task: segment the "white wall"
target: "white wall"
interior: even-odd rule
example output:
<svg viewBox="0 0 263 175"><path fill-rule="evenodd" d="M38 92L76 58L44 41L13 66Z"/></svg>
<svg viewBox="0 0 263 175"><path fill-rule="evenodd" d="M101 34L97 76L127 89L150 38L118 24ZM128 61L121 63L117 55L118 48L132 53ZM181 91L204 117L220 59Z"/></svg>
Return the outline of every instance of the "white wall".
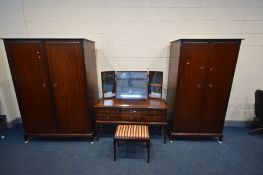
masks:
<svg viewBox="0 0 263 175"><path fill-rule="evenodd" d="M3 42L0 39L0 110L1 114L5 114L7 117L7 121L10 122L14 120L19 117L20 117L20 114L17 102L16 95L14 91L14 89L10 72L8 64L5 50Z"/></svg>
<svg viewBox="0 0 263 175"><path fill-rule="evenodd" d="M100 79L100 71L107 70L157 70L164 71L164 97L166 92L169 55L169 42L181 38L244 38L240 52L227 113L227 120L249 120L253 117L254 91L258 88L263 89L263 83L262 79L263 75L263 41L263 0L44 0L0 0L0 38L17 37L61 37L65 38L70 37L82 37L96 41L97 61L98 76ZM9 74L8 66L4 69L0 69L0 74L4 73L8 78ZM10 88L2 88L1 93L5 94L10 92ZM1 59L7 59L2 53ZM6 108L10 107L10 104L5 104Z"/></svg>

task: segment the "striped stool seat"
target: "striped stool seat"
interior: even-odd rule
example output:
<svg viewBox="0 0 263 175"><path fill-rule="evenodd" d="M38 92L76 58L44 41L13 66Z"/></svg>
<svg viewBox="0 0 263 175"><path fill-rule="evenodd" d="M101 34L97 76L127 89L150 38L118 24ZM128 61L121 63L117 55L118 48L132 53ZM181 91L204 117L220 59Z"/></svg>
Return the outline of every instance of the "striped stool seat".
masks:
<svg viewBox="0 0 263 175"><path fill-rule="evenodd" d="M140 125L118 125L115 134L115 140L116 138L129 139L137 139L148 140L149 138L149 133L148 126Z"/></svg>
<svg viewBox="0 0 263 175"><path fill-rule="evenodd" d="M147 162L149 162L150 146L150 145L149 126L139 125L118 125L116 130L115 135L113 139L114 149L114 161L116 161L116 144L120 142L118 141L133 141L146 142L147 152Z"/></svg>

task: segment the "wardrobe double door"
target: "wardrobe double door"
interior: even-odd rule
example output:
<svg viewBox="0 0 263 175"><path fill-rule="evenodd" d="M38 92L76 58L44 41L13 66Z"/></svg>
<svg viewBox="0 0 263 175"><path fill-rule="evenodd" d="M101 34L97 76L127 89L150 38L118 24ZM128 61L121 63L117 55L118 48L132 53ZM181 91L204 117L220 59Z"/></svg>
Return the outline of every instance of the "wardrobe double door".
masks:
<svg viewBox="0 0 263 175"><path fill-rule="evenodd" d="M13 80L15 87L17 97L26 135L79 135L91 133L91 122L88 116L86 96L87 98L87 88L85 76L85 63L81 41L47 40L5 40L5 45L7 52Z"/></svg>
<svg viewBox="0 0 263 175"><path fill-rule="evenodd" d="M179 64L177 82L177 86L175 100L175 108L173 116L172 131L175 135L209 135L216 135L221 136L222 131L232 83L240 44L240 40L228 41L220 40L216 41L206 40L190 40L185 41L180 41L180 47Z"/></svg>

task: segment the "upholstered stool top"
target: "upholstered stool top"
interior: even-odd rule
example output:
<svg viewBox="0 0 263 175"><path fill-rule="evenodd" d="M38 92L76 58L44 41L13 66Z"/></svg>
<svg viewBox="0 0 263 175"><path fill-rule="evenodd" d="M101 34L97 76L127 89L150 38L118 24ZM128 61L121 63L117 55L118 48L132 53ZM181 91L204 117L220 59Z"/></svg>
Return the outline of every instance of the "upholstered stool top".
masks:
<svg viewBox="0 0 263 175"><path fill-rule="evenodd" d="M118 139L133 139L144 140L148 140L149 138L149 131L148 126L140 125L118 125L115 134L115 138Z"/></svg>

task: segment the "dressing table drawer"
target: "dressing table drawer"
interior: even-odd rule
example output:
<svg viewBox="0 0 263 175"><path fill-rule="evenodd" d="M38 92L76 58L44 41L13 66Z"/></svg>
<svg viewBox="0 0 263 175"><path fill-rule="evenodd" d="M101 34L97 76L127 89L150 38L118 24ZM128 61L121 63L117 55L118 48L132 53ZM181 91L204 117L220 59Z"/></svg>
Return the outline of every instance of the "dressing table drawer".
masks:
<svg viewBox="0 0 263 175"><path fill-rule="evenodd" d="M142 121L145 122L166 122L166 117L164 116L142 116Z"/></svg>
<svg viewBox="0 0 263 175"><path fill-rule="evenodd" d="M97 114L96 116L96 120L99 121L119 121L120 119L120 115L116 114L109 115L105 114Z"/></svg>
<svg viewBox="0 0 263 175"><path fill-rule="evenodd" d="M165 116L166 115L166 111L165 110L151 109L147 109L143 111L143 114L146 116Z"/></svg>
<svg viewBox="0 0 263 175"><path fill-rule="evenodd" d="M96 114L118 114L119 113L119 109L117 108L97 108L96 110Z"/></svg>

